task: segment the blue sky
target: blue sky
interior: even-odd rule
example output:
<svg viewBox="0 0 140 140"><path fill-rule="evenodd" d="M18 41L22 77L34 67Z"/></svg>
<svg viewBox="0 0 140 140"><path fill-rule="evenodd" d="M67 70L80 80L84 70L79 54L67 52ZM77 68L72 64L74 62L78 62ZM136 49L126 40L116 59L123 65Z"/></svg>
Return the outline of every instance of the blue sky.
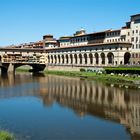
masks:
<svg viewBox="0 0 140 140"><path fill-rule="evenodd" d="M8 45L13 44L18 44L26 42L31 42L41 40L43 35L48 34L53 34L57 38L64 35L72 35L75 31L80 29L82 27L87 30L88 33L91 32L104 30L109 29L117 29L124 25L126 21L129 21L131 15L135 14L140 13L140 0L0 0L0 46Z"/></svg>

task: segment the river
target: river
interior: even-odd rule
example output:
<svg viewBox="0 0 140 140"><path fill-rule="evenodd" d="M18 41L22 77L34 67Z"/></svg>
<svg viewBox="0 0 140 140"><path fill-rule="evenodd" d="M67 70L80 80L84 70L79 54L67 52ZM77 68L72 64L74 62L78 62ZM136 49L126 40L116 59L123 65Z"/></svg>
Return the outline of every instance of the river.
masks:
<svg viewBox="0 0 140 140"><path fill-rule="evenodd" d="M45 76L42 74L36 75L29 73L17 73L14 75L6 75L0 77L0 129L7 130L12 133L17 137L17 140L136 140L140 139L140 90L132 89L119 88L112 85L105 85L104 83L95 81L91 81L78 78L74 78L59 76L51 76L53 75Z"/></svg>

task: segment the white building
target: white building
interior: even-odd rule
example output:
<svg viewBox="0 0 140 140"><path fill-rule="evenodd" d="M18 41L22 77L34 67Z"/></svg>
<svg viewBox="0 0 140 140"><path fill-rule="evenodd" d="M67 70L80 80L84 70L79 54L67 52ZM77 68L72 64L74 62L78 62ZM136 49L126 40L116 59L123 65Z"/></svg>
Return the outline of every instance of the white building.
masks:
<svg viewBox="0 0 140 140"><path fill-rule="evenodd" d="M44 39L44 41L46 49L48 49L49 59L51 58L51 59L50 63L54 62L53 63L61 65L62 64L70 64L74 65L77 63L74 63L73 59L75 58L79 58L78 62L82 65L88 64L87 60L84 59L89 59L90 52L93 56L91 62L95 63L93 66L97 65L102 66L105 62L105 66L111 65L110 64L110 62L114 66L129 64L138 65L140 64L140 14L136 14L138 15L133 15L132 14L130 22L126 22L126 25L120 29L116 30L109 30L87 34L85 30L81 29L80 31L76 31L73 36L68 36L62 37L61 36L59 40L55 40L52 38L48 40ZM112 61L110 61L110 58L108 54L108 53L112 53L111 54ZM68 52L70 56L61 56L62 54L66 54L68 55ZM99 60L99 64L95 62L98 62L97 57ZM61 63L61 59L62 57L63 61ZM51 60L55 58L55 61ZM78 56L75 57L76 53ZM89 64L92 66L92 63ZM53 40L53 45L52 43ZM81 63L84 62L86 63ZM87 58L86 57L87 54Z"/></svg>

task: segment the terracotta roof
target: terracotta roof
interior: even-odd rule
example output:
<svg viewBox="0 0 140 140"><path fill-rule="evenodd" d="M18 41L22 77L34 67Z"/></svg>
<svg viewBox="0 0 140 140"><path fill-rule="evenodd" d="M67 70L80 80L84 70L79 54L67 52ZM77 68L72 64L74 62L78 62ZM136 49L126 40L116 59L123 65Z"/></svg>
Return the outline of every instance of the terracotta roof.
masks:
<svg viewBox="0 0 140 140"><path fill-rule="evenodd" d="M22 52L27 52L25 51L34 52L42 52L47 50L43 48L37 48L39 49L33 48L0 48L0 51L11 51L15 52L13 51Z"/></svg>

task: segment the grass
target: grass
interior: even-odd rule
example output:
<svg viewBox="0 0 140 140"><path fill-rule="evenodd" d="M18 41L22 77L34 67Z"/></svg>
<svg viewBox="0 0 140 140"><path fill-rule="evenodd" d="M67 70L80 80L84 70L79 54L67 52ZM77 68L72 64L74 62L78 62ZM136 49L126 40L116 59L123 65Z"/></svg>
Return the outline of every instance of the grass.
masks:
<svg viewBox="0 0 140 140"><path fill-rule="evenodd" d="M79 77L83 77L91 79L103 80L120 81L127 81L140 80L140 79L139 77L127 76L129 77L115 75L105 74L97 74L93 72L82 72L78 71L80 72L74 71L45 71L46 74L60 75L67 76Z"/></svg>
<svg viewBox="0 0 140 140"><path fill-rule="evenodd" d="M132 76L134 75L130 76L120 76L116 74L115 75L105 74L97 74L94 72L89 72L73 71L66 71L50 70L45 70L44 72L47 76L48 74L55 75L63 76L76 77L80 77L86 79L84 78L88 79L93 80L103 81L107 83L120 84L129 85L133 85L131 84L135 85L134 81L140 81L140 77ZM28 72L28 69L19 69L16 71L21 72Z"/></svg>
<svg viewBox="0 0 140 140"><path fill-rule="evenodd" d="M30 69L22 68L17 68L16 71L19 72L29 72Z"/></svg>
<svg viewBox="0 0 140 140"><path fill-rule="evenodd" d="M14 135L6 131L0 131L0 140L15 140Z"/></svg>

